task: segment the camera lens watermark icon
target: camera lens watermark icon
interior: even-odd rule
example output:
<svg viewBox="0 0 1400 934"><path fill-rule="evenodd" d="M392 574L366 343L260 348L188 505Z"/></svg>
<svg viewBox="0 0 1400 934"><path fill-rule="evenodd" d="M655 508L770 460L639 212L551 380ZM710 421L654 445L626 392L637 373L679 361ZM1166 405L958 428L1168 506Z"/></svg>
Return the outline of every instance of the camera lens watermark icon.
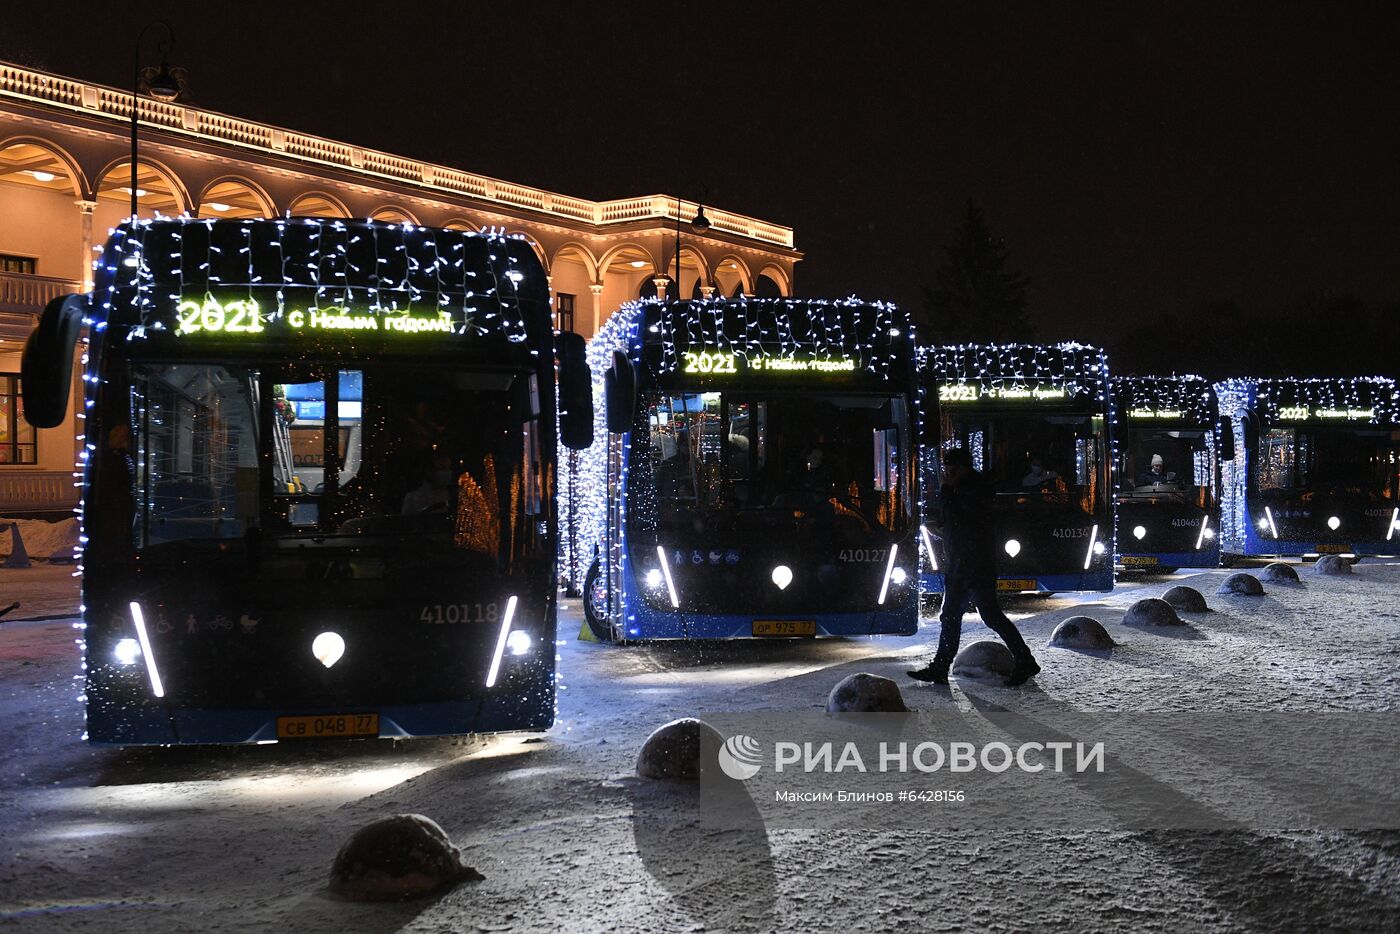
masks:
<svg viewBox="0 0 1400 934"><path fill-rule="evenodd" d="M749 779L758 773L761 767L761 751L759 742L748 735L736 734L726 740L718 753L718 761L722 771L731 779L742 781Z"/></svg>

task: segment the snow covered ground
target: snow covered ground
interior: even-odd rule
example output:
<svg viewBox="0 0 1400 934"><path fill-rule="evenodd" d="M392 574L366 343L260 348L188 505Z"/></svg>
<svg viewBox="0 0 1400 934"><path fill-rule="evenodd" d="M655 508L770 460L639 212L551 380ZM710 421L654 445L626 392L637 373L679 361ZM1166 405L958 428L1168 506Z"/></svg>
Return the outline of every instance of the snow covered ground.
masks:
<svg viewBox="0 0 1400 934"><path fill-rule="evenodd" d="M126 751L88 748L81 741L74 632L65 620L0 621L0 924L35 931L686 931L851 930L1392 931L1400 929L1400 832L1232 831L1048 832L1028 822L994 833L912 818L904 829L871 833L712 827L698 819L693 794L631 777L637 749L653 727L703 711L820 711L830 688L845 675L863 670L900 680L909 706L924 710L994 704L1030 714L1054 709L1152 711L1395 710L1400 696L1400 564L1366 561L1350 579L1303 575L1302 586L1267 585L1264 598L1217 597L1222 571L1149 580L1101 596L1020 600L1014 614L1045 669L1028 689L955 681L951 690L909 684L902 672L932 649L937 623L913 637L829 642L670 644L617 648L576 641L577 605L561 619L559 721L545 734L465 741ZM442 825L485 879L428 899L388 906L337 902L325 893L335 850L361 824L397 812L422 812ZM1179 582L1200 588L1216 612L1189 616L1187 630L1138 630L1118 623L1128 604ZM1081 612L1098 618L1121 644L1109 656L1044 647L1057 621ZM28 571L0 571L0 598L28 587L25 608L74 601L71 579L54 575L46 585ZM969 617L963 644L991 635Z"/></svg>

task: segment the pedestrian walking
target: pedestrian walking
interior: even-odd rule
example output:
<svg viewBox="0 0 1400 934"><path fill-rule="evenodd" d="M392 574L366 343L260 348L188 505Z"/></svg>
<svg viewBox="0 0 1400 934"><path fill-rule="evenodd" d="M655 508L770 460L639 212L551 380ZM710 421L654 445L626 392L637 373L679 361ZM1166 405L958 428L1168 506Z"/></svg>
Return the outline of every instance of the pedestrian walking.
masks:
<svg viewBox="0 0 1400 934"><path fill-rule="evenodd" d="M940 498L947 554L939 646L931 663L907 674L919 681L947 684L949 669L959 646L962 618L970 603L975 605L984 623L1004 641L1012 653L1015 667L1005 682L1009 687L1023 684L1041 670L1013 622L1000 609L996 587L996 540L993 523L993 492L983 475L974 469L970 454L964 448L953 448L942 453L943 481Z"/></svg>

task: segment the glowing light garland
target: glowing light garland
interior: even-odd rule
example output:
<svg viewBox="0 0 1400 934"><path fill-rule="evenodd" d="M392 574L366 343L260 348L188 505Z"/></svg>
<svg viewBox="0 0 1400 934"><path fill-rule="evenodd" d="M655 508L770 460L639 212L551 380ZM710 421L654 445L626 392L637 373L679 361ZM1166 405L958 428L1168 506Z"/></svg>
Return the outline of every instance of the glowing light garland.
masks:
<svg viewBox="0 0 1400 934"><path fill-rule="evenodd" d="M560 480L561 511L574 514L573 528L561 531L560 573L582 590L587 571L606 536L609 453L621 459L618 494L622 505L618 520L620 531L608 560L615 581L625 571L627 512L634 509L646 521L656 521L656 503L638 501L627 493L630 469L649 469L649 463L632 463L617 436L609 436L606 423L605 375L618 351L624 354L636 369L639 389L681 376L697 383L709 379L716 385L753 373L791 385L804 377L813 381L802 386L834 387L849 379L898 379L898 360L910 358L915 335L908 318L893 305L855 299L714 299L670 302L651 299L627 303L611 315L588 345L588 361L593 375L595 426L593 447L567 458ZM735 373L729 373L727 361L722 372L685 371L701 354L733 356Z"/></svg>
<svg viewBox="0 0 1400 934"><path fill-rule="evenodd" d="M937 396L949 407L986 401L989 410L1008 400L1038 405L1073 403L1092 405L1104 418L1108 484L1106 498L1113 520L1113 548L1107 549L1110 563L1116 559L1117 515L1111 491L1117 488L1118 450L1114 429L1117 413L1106 354L1099 348L1074 342L1054 344L966 344L920 347L915 353L923 391L938 387ZM938 451L956 445L957 441L940 439L937 444L921 447L924 497L937 493ZM984 455L981 434L975 432L970 444L974 468L982 470ZM1044 390L1052 387L1063 393L1051 395ZM967 387L950 393L947 387ZM1091 547L1087 570L1095 554Z"/></svg>
<svg viewBox="0 0 1400 934"><path fill-rule="evenodd" d="M1220 541L1222 550L1236 554L1245 554L1248 526L1253 520L1248 511L1248 483L1254 453L1246 450L1245 417L1252 415L1266 422L1279 421L1283 409L1369 410L1369 417L1352 420L1334 419L1339 423L1400 427L1400 402L1395 381L1385 377L1339 377L1335 378L1248 379L1234 378L1215 383L1221 415L1233 419L1236 458L1222 464L1221 517Z"/></svg>
<svg viewBox="0 0 1400 934"><path fill-rule="evenodd" d="M87 414L97 405L104 332L113 327L125 330L125 340L139 340L180 327L180 303L197 296L202 310L208 300L259 306L260 326L313 307L333 316L375 315L376 331L411 332L425 327L412 322L431 321L431 330L506 346L543 341L545 333L532 333L531 321L548 319L549 295L543 272L526 240L495 229L474 233L368 220L301 218L227 220L157 217L109 228L106 244L94 248L94 288L86 294L81 362L85 390L77 437L82 446L74 472L75 486L86 490L96 448ZM75 510L80 522L74 577L84 574L83 556L88 540L85 517L86 498L82 496ZM74 680L85 680L89 665L86 638L80 635L81 673ZM524 305L542 305L545 314L527 313ZM87 613L86 586L79 613ZM86 621L73 626L85 633Z"/></svg>

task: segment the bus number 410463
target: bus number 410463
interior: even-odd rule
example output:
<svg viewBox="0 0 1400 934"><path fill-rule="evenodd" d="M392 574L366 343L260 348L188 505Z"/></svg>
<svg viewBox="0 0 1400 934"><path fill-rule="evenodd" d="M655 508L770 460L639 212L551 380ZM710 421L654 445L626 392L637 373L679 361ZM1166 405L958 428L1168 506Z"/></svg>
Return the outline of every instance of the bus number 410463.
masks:
<svg viewBox="0 0 1400 934"><path fill-rule="evenodd" d="M499 608L497 602L485 603L436 604L424 606L421 611L420 621L427 624L494 623L499 621Z"/></svg>

